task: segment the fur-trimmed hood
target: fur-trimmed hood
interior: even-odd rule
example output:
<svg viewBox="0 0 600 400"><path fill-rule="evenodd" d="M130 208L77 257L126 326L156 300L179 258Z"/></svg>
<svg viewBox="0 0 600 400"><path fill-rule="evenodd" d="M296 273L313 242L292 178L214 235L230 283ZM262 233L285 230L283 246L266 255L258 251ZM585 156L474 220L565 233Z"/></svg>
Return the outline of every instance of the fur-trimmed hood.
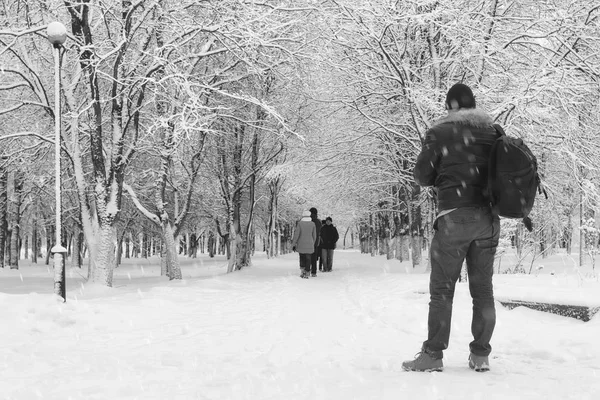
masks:
<svg viewBox="0 0 600 400"><path fill-rule="evenodd" d="M478 109L470 108L468 109L460 109L456 111L449 112L448 115L435 122L432 127L447 123L454 123L481 128L489 127L494 123L491 117L485 112Z"/></svg>

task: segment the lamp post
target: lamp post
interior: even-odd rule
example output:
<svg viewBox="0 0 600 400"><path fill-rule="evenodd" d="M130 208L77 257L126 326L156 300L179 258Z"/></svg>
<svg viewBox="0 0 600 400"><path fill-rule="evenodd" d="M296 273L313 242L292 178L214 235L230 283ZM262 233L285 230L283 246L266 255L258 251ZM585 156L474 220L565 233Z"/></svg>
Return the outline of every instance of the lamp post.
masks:
<svg viewBox="0 0 600 400"><path fill-rule="evenodd" d="M49 41L53 46L53 52L55 68L55 109L54 113L55 125L55 194L56 208L55 212L56 224L56 231L55 246L50 250L54 255L54 293L66 300L65 258L67 250L62 245L61 235L62 231L61 218L61 159L60 155L61 151L61 106L60 87L61 83L60 70L60 49L62 45L66 40L67 34L66 27L61 23L56 21L50 23L47 28L47 37Z"/></svg>

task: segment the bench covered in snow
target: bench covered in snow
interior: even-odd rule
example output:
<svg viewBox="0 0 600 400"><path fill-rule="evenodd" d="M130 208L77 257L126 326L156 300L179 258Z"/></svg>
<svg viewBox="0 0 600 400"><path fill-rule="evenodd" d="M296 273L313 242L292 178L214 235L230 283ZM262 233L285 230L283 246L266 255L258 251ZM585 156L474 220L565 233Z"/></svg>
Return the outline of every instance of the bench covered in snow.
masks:
<svg viewBox="0 0 600 400"><path fill-rule="evenodd" d="M578 319L587 322L600 310L600 307L594 307L579 305L558 304L552 303L539 302L516 300L507 300L505 299L501 300L497 299L501 304L509 309L513 309L520 306L528 307L535 310L553 313L559 315Z"/></svg>

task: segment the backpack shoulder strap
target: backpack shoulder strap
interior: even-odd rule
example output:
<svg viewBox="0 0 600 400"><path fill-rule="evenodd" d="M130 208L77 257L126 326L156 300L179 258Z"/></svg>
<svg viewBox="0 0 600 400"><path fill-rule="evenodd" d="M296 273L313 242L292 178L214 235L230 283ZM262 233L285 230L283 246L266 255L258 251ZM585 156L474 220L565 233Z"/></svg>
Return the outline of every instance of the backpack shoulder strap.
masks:
<svg viewBox="0 0 600 400"><path fill-rule="evenodd" d="M502 136L506 136L505 132L502 127L498 124L493 124L493 126L496 131L498 135L498 137Z"/></svg>
<svg viewBox="0 0 600 400"><path fill-rule="evenodd" d="M502 146L501 142L507 137L505 132L503 128L498 124L492 124L497 134L494 142L491 148L489 161L488 168L488 178L487 193L490 203L492 209L492 213L497 217L499 213L496 203L497 199L495 198L494 193L492 189L492 184L496 177L497 149L499 145Z"/></svg>

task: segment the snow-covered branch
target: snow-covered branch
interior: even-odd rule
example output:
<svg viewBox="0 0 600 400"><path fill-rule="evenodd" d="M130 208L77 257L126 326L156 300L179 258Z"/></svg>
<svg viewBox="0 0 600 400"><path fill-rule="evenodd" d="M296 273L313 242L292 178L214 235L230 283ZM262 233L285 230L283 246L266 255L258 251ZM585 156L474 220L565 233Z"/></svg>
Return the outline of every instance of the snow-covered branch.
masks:
<svg viewBox="0 0 600 400"><path fill-rule="evenodd" d="M126 183L123 183L123 187L127 192L138 210L145 216L153 222L158 225L160 225L160 220L158 216L150 211L142 205L132 187Z"/></svg>

